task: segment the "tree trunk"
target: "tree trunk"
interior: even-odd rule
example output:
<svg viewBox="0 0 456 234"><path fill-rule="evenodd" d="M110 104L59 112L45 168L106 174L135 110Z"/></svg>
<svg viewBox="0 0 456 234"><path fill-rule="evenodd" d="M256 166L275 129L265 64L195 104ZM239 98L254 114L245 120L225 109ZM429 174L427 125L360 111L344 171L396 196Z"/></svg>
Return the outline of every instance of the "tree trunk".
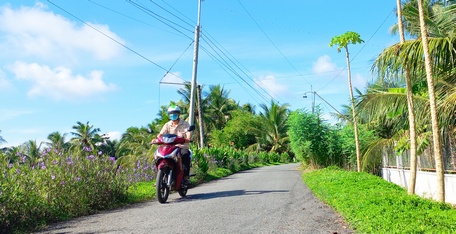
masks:
<svg viewBox="0 0 456 234"><path fill-rule="evenodd" d="M428 45L428 38L426 24L425 25L423 6L422 0L418 0L418 6L420 23L422 43L424 55L426 75L428 87L432 126L434 156L436 169L437 183L436 200L444 203L445 199L444 173L443 156L442 158L441 144L437 114L437 108L436 101L433 78L431 60Z"/></svg>
<svg viewBox="0 0 456 234"><path fill-rule="evenodd" d="M417 167L417 154L416 131L416 124L415 119L414 104L412 88L412 84L409 71L407 67L405 67L405 75L407 95L407 100L409 120L409 125L410 147L410 174L408 188L408 194L415 194L416 181ZM401 0L397 0L397 10L400 39L401 44L403 44L405 40L403 26L402 15Z"/></svg>
<svg viewBox="0 0 456 234"><path fill-rule="evenodd" d="M352 115L354 128L355 142L356 151L357 163L357 171L360 172L361 170L361 161L360 148L358 132L357 121L355 110L355 104L351 79L350 63L348 47L345 47L346 51L346 55L348 74L348 83L350 95L351 104L352 108Z"/></svg>

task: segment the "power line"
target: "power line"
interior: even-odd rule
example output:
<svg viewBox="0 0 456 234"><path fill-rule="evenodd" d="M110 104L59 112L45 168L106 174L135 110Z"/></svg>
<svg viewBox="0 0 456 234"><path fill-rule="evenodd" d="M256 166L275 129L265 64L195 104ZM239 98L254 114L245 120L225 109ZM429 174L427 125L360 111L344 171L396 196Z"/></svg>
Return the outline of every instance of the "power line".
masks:
<svg viewBox="0 0 456 234"><path fill-rule="evenodd" d="M350 62L354 61L355 59L365 47L384 24L386 21L391 15L396 10L392 10L379 26L377 28L375 31L367 41L363 45L359 51L351 58ZM347 66L345 66L336 76L325 85L319 89L319 91L322 90L335 80L342 72L342 71L346 70Z"/></svg>
<svg viewBox="0 0 456 234"><path fill-rule="evenodd" d="M160 68L165 71L167 71L167 69L149 59L143 55L127 46L119 41L103 32L90 24L89 24L75 15L64 9L58 5L54 3L50 0L47 0L48 2L56 7L61 10L73 17L87 26L91 28L108 38L115 42L121 46L139 56L149 62Z"/></svg>
<svg viewBox="0 0 456 234"><path fill-rule="evenodd" d="M249 76L244 70L246 70L253 77L255 76L244 66L227 50L219 43L209 34L207 33L203 33L203 36L208 35L208 40L233 64L246 75L246 77L250 78L254 83L256 83L254 79ZM264 87L264 88L257 84L263 92L265 92L269 97L275 101L274 98L269 93L273 94L277 99L278 97L273 91L266 87ZM212 38L216 43L215 43L210 39ZM269 92L268 92L264 89L266 88ZM268 102L268 100L265 101ZM222 49L219 48L221 47Z"/></svg>
<svg viewBox="0 0 456 234"><path fill-rule="evenodd" d="M297 73L301 75L301 74L299 71L289 60L275 44L272 40L266 33L253 17L252 17L250 13L239 0L238 1L241 6L246 12L248 15L257 26L270 42L282 56L287 62ZM307 79L303 79L311 86L311 91L312 89L312 85Z"/></svg>

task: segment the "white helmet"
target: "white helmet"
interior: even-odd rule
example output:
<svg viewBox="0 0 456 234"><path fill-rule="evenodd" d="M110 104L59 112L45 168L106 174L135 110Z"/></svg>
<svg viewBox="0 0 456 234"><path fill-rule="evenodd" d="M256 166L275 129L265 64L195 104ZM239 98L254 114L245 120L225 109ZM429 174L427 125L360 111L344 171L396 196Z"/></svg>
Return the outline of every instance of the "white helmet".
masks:
<svg viewBox="0 0 456 234"><path fill-rule="evenodd" d="M175 113L180 114L181 111L179 107L175 105L171 105L171 107L170 105L167 111L168 111L168 114Z"/></svg>

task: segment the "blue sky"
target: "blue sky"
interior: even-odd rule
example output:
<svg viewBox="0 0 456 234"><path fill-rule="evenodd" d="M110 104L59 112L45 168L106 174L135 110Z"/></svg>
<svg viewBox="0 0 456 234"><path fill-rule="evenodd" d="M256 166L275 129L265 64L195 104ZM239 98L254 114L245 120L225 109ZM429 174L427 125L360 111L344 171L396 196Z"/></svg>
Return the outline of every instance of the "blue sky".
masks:
<svg viewBox="0 0 456 234"><path fill-rule="evenodd" d="M159 107L180 99L177 90L182 86L165 84L191 81L192 71L194 29L197 19L197 0L160 0L152 1L88 0L68 1L62 0L40 1L21 0L17 1L0 1L0 134L7 142L0 146L16 146L29 140L44 141L51 132L68 133L67 139L71 138L72 127L78 121L90 123L116 140L130 126L145 126L158 116ZM202 35L200 45L197 82L207 90L210 85L221 85L230 92L230 96L241 104L251 103L257 106L255 111L260 111L259 103L269 103L272 98L282 104L288 103L292 110L303 108L311 111L312 99L302 97L305 92L315 91L338 110L349 101L345 53L337 53L337 48L328 46L331 38L349 31L358 32L366 43L349 46L354 87L363 90L372 78L370 70L373 61L383 49L399 41L398 36L389 34L389 28L396 22L395 1L362 1L358 0L336 1L284 0L279 1L225 0L206 0L202 2L201 17ZM335 110L317 97L314 102L321 105L326 116Z"/></svg>

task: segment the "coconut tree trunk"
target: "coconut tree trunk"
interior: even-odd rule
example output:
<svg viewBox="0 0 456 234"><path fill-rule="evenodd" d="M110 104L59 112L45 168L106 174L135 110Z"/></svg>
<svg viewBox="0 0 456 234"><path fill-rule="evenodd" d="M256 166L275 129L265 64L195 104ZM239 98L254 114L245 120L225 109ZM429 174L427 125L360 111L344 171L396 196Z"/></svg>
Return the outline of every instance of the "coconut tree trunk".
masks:
<svg viewBox="0 0 456 234"><path fill-rule="evenodd" d="M442 155L441 144L437 114L436 101L431 61L428 44L428 40L427 29L424 18L424 13L422 0L418 0L418 5L420 24L422 43L424 55L425 62L425 66L428 89L431 114L433 141L433 146L437 180L436 200L438 201L445 202L444 170L443 159Z"/></svg>
<svg viewBox="0 0 456 234"><path fill-rule="evenodd" d="M405 77L406 85L407 99L409 122L410 149L410 174L408 188L408 194L414 194L416 185L417 163L417 153L416 130L416 124L415 117L414 104L411 79L409 69L405 66ZM405 41L404 32L403 28L402 13L401 0L397 0L397 10L400 39L402 45Z"/></svg>
<svg viewBox="0 0 456 234"><path fill-rule="evenodd" d="M355 142L356 151L357 163L357 171L360 172L361 170L361 159L359 137L358 133L357 120L355 110L355 105L353 91L351 79L351 74L350 63L348 47L347 46L345 47L346 51L346 56L348 75L348 83L350 95L351 104L352 108L352 116L354 128Z"/></svg>

